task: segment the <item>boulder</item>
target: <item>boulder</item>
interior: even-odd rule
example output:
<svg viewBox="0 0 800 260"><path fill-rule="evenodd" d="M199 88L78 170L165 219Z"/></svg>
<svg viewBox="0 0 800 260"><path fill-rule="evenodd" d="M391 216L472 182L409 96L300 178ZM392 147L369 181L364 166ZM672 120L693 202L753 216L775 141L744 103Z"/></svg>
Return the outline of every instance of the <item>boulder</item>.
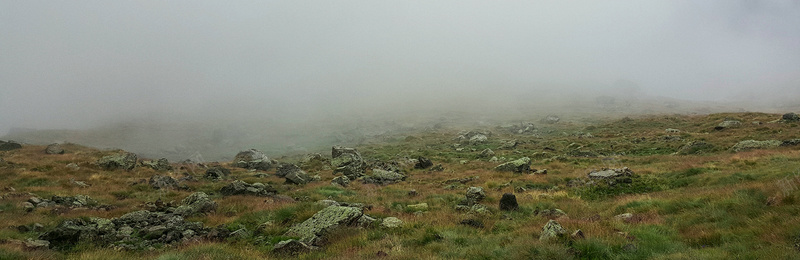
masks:
<svg viewBox="0 0 800 260"><path fill-rule="evenodd" d="M348 177L344 176L337 176L339 177L335 177L331 182L331 184L340 185L338 186L346 187L349 185L350 181Z"/></svg>
<svg viewBox="0 0 800 260"><path fill-rule="evenodd" d="M504 193L499 203L499 206L500 210L508 211L512 211L520 209L515 196L515 195L510 193Z"/></svg>
<svg viewBox="0 0 800 260"><path fill-rule="evenodd" d="M510 150L516 148L519 143L516 139L512 140L503 141L499 147L496 149L501 150Z"/></svg>
<svg viewBox="0 0 800 260"><path fill-rule="evenodd" d="M722 122L721 123L713 129L718 130L722 130L732 128L736 128L741 126L742 125L741 121L735 120L726 120Z"/></svg>
<svg viewBox="0 0 800 260"><path fill-rule="evenodd" d="M484 143L488 141L488 137L485 135L481 134L477 134L469 138L469 142L471 145L475 145Z"/></svg>
<svg viewBox="0 0 800 260"><path fill-rule="evenodd" d="M667 133L672 133L672 134L676 133L680 133L680 130L672 128L668 128L664 131Z"/></svg>
<svg viewBox="0 0 800 260"><path fill-rule="evenodd" d="M173 178L169 176L161 175L153 175L149 180L148 184L155 189L168 189L172 188L173 189L178 188L178 182Z"/></svg>
<svg viewBox="0 0 800 260"><path fill-rule="evenodd" d="M405 175L399 173L387 171L379 169L373 169L373 174L362 179L364 183L369 183L383 185L400 182L406 179Z"/></svg>
<svg viewBox="0 0 800 260"><path fill-rule="evenodd" d="M136 154L131 153L127 152L123 152L118 154L106 156L97 161L97 164L103 169L109 171L120 169L127 170L129 171L136 167L136 164L138 159Z"/></svg>
<svg viewBox="0 0 800 260"><path fill-rule="evenodd" d="M0 151L9 151L19 149L23 148L22 147L22 145L13 141L9 141L5 142L6 141L0 141Z"/></svg>
<svg viewBox="0 0 800 260"><path fill-rule="evenodd" d="M630 177L634 174L629 168L625 167L621 168L615 169L610 169L604 168L599 171L593 171L588 174L588 177L592 179L607 179L621 177Z"/></svg>
<svg viewBox="0 0 800 260"><path fill-rule="evenodd" d="M519 173L528 172L531 170L530 165L532 160L528 157L524 157L519 159L501 164L495 167L495 170L499 171Z"/></svg>
<svg viewBox="0 0 800 260"><path fill-rule="evenodd" d="M425 169L433 166L433 164L431 160L425 157L420 156L419 158L418 156L417 162L414 166L414 168L419 169Z"/></svg>
<svg viewBox="0 0 800 260"><path fill-rule="evenodd" d="M495 154L495 152L488 148L487 148L482 151L481 152L478 156L480 158L490 158L494 156Z"/></svg>
<svg viewBox="0 0 800 260"><path fill-rule="evenodd" d="M734 145L731 149L733 152L737 152L750 150L757 149L765 149L779 147L784 143L782 141L774 140L759 141L753 140L746 140L738 143Z"/></svg>
<svg viewBox="0 0 800 260"><path fill-rule="evenodd" d="M407 208L411 211L416 212L423 211L427 211L429 207L427 203L418 203L420 204L415 204L407 205Z"/></svg>
<svg viewBox="0 0 800 260"><path fill-rule="evenodd" d="M311 181L311 177L304 171L297 166L293 164L282 164L276 172L276 176L283 177L286 179L286 183L293 184L302 185L300 184L305 184Z"/></svg>
<svg viewBox="0 0 800 260"><path fill-rule="evenodd" d="M305 221L290 228L284 235L294 237L299 237L298 241L311 245L324 245L327 235L333 232L338 228L350 226L355 226L363 214L363 210L357 207L331 206L321 210Z"/></svg>
<svg viewBox="0 0 800 260"><path fill-rule="evenodd" d="M551 124L559 123L560 119L558 116L554 115L548 115L542 119L541 121L542 123Z"/></svg>
<svg viewBox="0 0 800 260"><path fill-rule="evenodd" d="M278 191L271 186L260 183L256 183L250 184L240 180L236 180L231 183L227 185L220 189L220 193L227 196L234 195L241 195L264 196L271 196L276 194Z"/></svg>
<svg viewBox="0 0 800 260"><path fill-rule="evenodd" d="M401 220L395 217L387 217L381 222L381 226L385 228L396 228L400 227L403 223Z"/></svg>
<svg viewBox="0 0 800 260"><path fill-rule="evenodd" d="M65 152L61 145L57 143L53 143L55 144L51 144L46 147L45 152L47 154L64 154Z"/></svg>
<svg viewBox="0 0 800 260"><path fill-rule="evenodd" d="M542 241L548 240L552 238L562 237L567 234L567 230L562 227L559 223L554 220L549 220L543 228L539 238L541 242Z"/></svg>
<svg viewBox="0 0 800 260"><path fill-rule="evenodd" d="M194 215L206 213L214 211L217 207L217 203L210 198L206 193L202 192L195 192L182 200L181 205L174 209L174 213L186 217Z"/></svg>
<svg viewBox="0 0 800 260"><path fill-rule="evenodd" d="M787 113L782 116L782 120L788 122L793 122L800 121L800 116L799 116L795 113Z"/></svg>
<svg viewBox="0 0 800 260"><path fill-rule="evenodd" d="M569 236L574 240L584 239L585 238L585 234L579 229L578 229Z"/></svg>
<svg viewBox="0 0 800 260"><path fill-rule="evenodd" d="M365 164L363 159L358 151L354 148L348 148L337 146L332 146L332 157L331 164L334 168L334 174L338 174L340 173L347 176L351 181L363 176L364 171L363 168Z"/></svg>
<svg viewBox="0 0 800 260"><path fill-rule="evenodd" d="M486 195L482 187L471 187L467 189L465 197L467 202L466 205L470 205L478 203L484 199L485 199Z"/></svg>
<svg viewBox="0 0 800 260"><path fill-rule="evenodd" d="M157 171L169 171L173 169L169 162L166 158L162 158L154 161L144 161L141 163L142 165L150 168Z"/></svg>
<svg viewBox="0 0 800 260"><path fill-rule="evenodd" d="M330 160L324 157L318 153L309 154L304 157L299 163L300 167L306 170L312 170L329 169L327 165L330 165Z"/></svg>
<svg viewBox="0 0 800 260"><path fill-rule="evenodd" d="M263 170L265 171L271 169L274 162L268 158L264 153L258 150L254 149L250 149L250 150L238 152L233 161L233 165L236 167L248 169Z"/></svg>
<svg viewBox="0 0 800 260"><path fill-rule="evenodd" d="M303 253L309 252L313 249L305 243L292 239L281 241L273 246L272 252L277 254L290 255L295 255Z"/></svg>
<svg viewBox="0 0 800 260"><path fill-rule="evenodd" d="M205 175L203 176L207 179L208 179L216 181L225 179L231 172L227 169L221 166L214 166L212 167L207 169Z"/></svg>

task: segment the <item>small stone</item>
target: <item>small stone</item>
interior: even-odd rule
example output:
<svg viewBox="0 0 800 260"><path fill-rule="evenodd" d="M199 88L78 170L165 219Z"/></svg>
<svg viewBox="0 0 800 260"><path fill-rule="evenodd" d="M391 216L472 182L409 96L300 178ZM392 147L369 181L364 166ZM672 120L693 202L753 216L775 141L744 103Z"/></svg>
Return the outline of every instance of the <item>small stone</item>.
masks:
<svg viewBox="0 0 800 260"><path fill-rule="evenodd" d="M403 223L401 220L395 217L387 217L381 222L381 226L387 228L396 228L400 227Z"/></svg>
<svg viewBox="0 0 800 260"><path fill-rule="evenodd" d="M615 219L617 219L621 220L626 221L630 220L633 216L633 214L631 213L624 213L615 216Z"/></svg>

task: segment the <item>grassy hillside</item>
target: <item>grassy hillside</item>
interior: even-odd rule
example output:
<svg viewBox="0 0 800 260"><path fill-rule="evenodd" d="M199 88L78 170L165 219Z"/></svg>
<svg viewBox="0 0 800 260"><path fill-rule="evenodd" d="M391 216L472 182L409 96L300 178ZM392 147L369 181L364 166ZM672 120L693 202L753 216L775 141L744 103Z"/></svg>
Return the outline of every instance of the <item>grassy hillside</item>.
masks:
<svg viewBox="0 0 800 260"><path fill-rule="evenodd" d="M632 117L602 122L560 122L553 124L534 122L537 130L520 133L515 126L495 126L472 129L434 129L407 135L387 135L356 147L365 160L374 164L393 163L408 177L402 182L386 185L366 184L354 179L347 188L330 184L335 175L328 165L302 166L311 175L320 175L320 180L303 185L286 184L273 170L254 171L233 167L230 162L205 162L201 165L173 164L174 171L160 172L142 166L130 170L104 170L94 162L119 151L102 151L74 144L64 144L65 154L44 154L45 146L25 146L21 149L1 152L0 173L0 259L252 259L256 258L347 259L367 258L404 259L740 259L788 259L800 257L800 176L800 146L790 145L733 152L731 148L741 140L788 140L800 138L800 123L779 121L779 114L730 113L692 116L682 115ZM68 249L25 249L25 240L34 239L66 220L87 217L115 218L132 211L151 209L154 201L177 202L197 191L208 193L219 206L211 213L187 218L210 227L248 230L248 234L220 239L203 239L142 250L121 250L84 243ZM323 199L370 205L364 212L375 218L397 217L404 222L398 229L375 225L364 228L345 228L329 234L328 243L317 250L291 257L271 252L276 243L287 238L286 231L326 207L316 202ZM26 212L22 204L32 196L47 198L54 196L88 195L105 207L45 207ZM277 197L224 196L218 191L235 179L268 184L277 189ZM489 211L464 211L456 209L469 187L482 187L487 197L479 203ZM191 175L195 181L182 181L183 189L156 190L146 183L156 173L178 178ZM531 168L548 171L544 174L503 172L493 169L499 164L524 157L532 158ZM635 173L627 179L593 180L586 177L592 170L627 167ZM567 235L540 241L541 228L552 218L567 230ZM229 179L217 181L204 180L205 166L222 165L232 171ZM488 137L486 142L457 141L461 130L484 132ZM499 210L500 198L506 193L514 194L520 206L516 211ZM443 166L444 170L414 169L412 160L421 156ZM724 120L740 120L740 126L714 130ZM303 156L287 156L278 160L297 164ZM487 148L493 150L497 161L480 155ZM426 211L407 207L427 202ZM582 231L583 237L569 235L578 230ZM39 223L41 228L19 228ZM82 188L76 181L91 185Z"/></svg>

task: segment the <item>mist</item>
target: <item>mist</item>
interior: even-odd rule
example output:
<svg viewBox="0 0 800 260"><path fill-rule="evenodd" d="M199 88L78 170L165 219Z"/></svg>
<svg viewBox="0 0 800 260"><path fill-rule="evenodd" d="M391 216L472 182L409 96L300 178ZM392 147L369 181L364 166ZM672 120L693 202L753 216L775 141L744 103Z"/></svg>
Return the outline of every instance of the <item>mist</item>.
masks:
<svg viewBox="0 0 800 260"><path fill-rule="evenodd" d="M523 118L552 113L565 114L583 109L593 111L595 97L609 96L641 103L618 113L642 113L648 104L662 109L664 100L690 102L708 111L708 107L767 110L800 107L800 1L287 1L0 1L0 134L33 129L94 130L49 136L50 140L31 138L29 142L80 141L84 144L144 151L153 156L168 156L175 148L192 144L219 159L232 150L274 145L302 152L323 144L351 141L340 133L352 132L380 134L387 129L409 129L461 117L479 121L501 116ZM107 139L100 132L127 130Z"/></svg>

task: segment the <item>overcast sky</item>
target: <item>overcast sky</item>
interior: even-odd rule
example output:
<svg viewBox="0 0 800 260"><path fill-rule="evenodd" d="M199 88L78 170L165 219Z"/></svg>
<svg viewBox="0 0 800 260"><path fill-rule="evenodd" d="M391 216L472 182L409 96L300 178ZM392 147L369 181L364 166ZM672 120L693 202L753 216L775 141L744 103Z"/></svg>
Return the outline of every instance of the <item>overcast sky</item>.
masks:
<svg viewBox="0 0 800 260"><path fill-rule="evenodd" d="M92 125L118 117L136 117L160 114L195 116L215 111L214 116L248 117L253 115L306 117L340 108L369 110L390 107L397 109L429 103L479 100L500 93L531 93L553 91L565 87L579 90L612 89L617 82L634 82L644 94L696 100L722 100L745 97L755 99L797 95L800 88L800 1L637 1L293 1L64 1L0 0L0 134L12 127L62 128Z"/></svg>

